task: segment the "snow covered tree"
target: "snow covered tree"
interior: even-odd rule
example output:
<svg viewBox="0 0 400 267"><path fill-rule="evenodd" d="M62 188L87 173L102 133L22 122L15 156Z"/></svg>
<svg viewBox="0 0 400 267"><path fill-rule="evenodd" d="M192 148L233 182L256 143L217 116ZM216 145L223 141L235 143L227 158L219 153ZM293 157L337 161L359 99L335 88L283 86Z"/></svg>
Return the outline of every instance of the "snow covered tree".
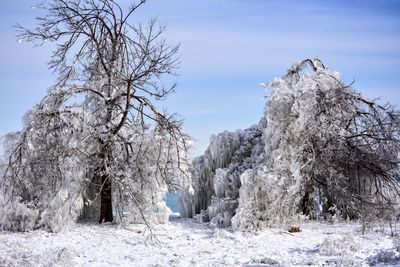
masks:
<svg viewBox="0 0 400 267"><path fill-rule="evenodd" d="M266 104L264 116L258 127L262 127L264 142L256 145L264 147L266 153L253 153L243 156L239 167L229 166L232 156L228 156L229 163L216 165L210 160L196 160L194 165L200 168L193 173L195 183L193 192L186 190L183 194L187 204L183 203L183 207L193 206L193 199L208 199L207 205L200 208L213 213L214 206L223 207L223 205L215 205L209 200L228 196L220 193L218 188L229 188L232 178L239 184L235 210L222 208L220 214L230 211L230 216L218 216L225 226L231 223L234 229L257 229L274 225L281 225L304 216L314 218L319 214L329 212L351 219L389 218L397 215L400 188L396 181L395 174L399 169L400 135L400 114L390 105L381 106L375 101L369 100L353 90L351 85L347 85L341 82L339 73L330 71L317 59L308 59L292 66L284 78L277 78L272 82L264 85L267 89L272 88ZM240 142L229 142L223 151L232 151L230 155L240 155ZM212 154L216 152L211 148L226 144L222 138L220 143L210 145ZM211 196L202 196L200 192L211 192ZM231 170L237 170L239 174L231 175ZM305 72L307 66L312 68L312 72ZM230 222L223 221L233 216ZM249 151L259 151L255 147ZM198 189L202 184L206 189Z"/></svg>
<svg viewBox="0 0 400 267"><path fill-rule="evenodd" d="M167 208L162 201L162 196L168 188L174 190L179 181L186 177L186 165L189 137L182 129L181 121L156 106L156 102L165 98L175 89L175 83L167 87L162 81L164 77L175 74L178 63L177 54L178 46L168 44L162 37L165 27L157 25L155 20L151 20L146 26L129 22L135 12L145 1L133 3L127 11L113 0L53 0L44 2L36 8L45 12L36 28L28 29L18 25L20 42L31 41L43 44L49 41L57 44L49 64L50 68L59 74L58 83L49 89L46 97L25 116L23 131L5 137L8 162L0 182L0 190L3 196L0 200L0 224L4 229L19 230L45 228L56 231L70 222L74 223L78 217L103 221L140 221L146 223L165 221Z"/></svg>
<svg viewBox="0 0 400 267"><path fill-rule="evenodd" d="M273 88L265 109L265 117L267 126L265 130L265 144L266 160L264 168L259 168L256 175L244 174L241 195L243 205L239 205L239 211L234 221L237 228L257 227L274 223L281 223L302 214L312 217L319 213L331 210L346 218L364 218L367 214L372 217L382 217L386 214L397 215L395 211L399 200L399 186L395 180L395 173L399 165L400 137L400 114L390 105L382 106L373 101L367 99L342 82L339 73L329 71L318 59L306 60L292 66L285 77L265 85L266 88ZM308 65L312 67L312 72L301 73ZM253 191L258 193L252 196Z"/></svg>
<svg viewBox="0 0 400 267"><path fill-rule="evenodd" d="M240 176L244 171L254 168L262 162L264 158L263 125L261 121L259 124L254 125L247 129L230 132L226 131L217 135L212 135L210 139L210 144L203 156L198 157L194 159L192 169L192 177L193 183L191 187L184 188L180 195L179 202L181 217L198 217L198 221L205 222L210 221L211 227L228 226L231 224L231 219L238 207L239 189L241 185Z"/></svg>

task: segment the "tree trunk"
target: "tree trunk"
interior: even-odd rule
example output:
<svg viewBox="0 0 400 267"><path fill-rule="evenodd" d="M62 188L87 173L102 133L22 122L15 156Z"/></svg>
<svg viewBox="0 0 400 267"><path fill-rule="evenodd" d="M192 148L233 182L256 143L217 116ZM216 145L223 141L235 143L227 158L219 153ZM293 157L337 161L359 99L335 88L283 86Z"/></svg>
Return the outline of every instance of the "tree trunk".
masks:
<svg viewBox="0 0 400 267"><path fill-rule="evenodd" d="M101 178L100 199L100 214L99 223L106 222L113 222L112 209L112 195L111 180L107 171L107 158L109 157L108 148L107 144L106 146L102 148L102 152L99 156L103 162L100 173ZM104 140L100 140L100 144L104 144Z"/></svg>
<svg viewBox="0 0 400 267"><path fill-rule="evenodd" d="M111 181L106 176L102 176L102 183L103 185L101 189L101 207L99 223L106 222L111 222L113 221L112 208L112 203L111 192L112 194L111 187Z"/></svg>
<svg viewBox="0 0 400 267"><path fill-rule="evenodd" d="M313 198L314 192L314 174L312 174L312 179L306 183L305 188L306 186L305 193L301 202L301 209L304 215L306 215L310 217L310 219L314 219L315 215L314 208L314 196Z"/></svg>

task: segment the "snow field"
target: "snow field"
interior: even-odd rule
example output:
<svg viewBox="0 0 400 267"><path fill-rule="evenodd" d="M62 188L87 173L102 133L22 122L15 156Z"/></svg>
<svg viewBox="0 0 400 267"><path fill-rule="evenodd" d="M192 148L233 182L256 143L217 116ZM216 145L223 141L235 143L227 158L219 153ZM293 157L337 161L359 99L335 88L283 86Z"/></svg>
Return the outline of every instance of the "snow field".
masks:
<svg viewBox="0 0 400 267"><path fill-rule="evenodd" d="M372 230L362 237L360 225L355 223L341 223L333 224L322 222L309 222L302 224L300 233L290 233L283 229L272 228L257 232L233 232L228 229L211 229L205 224L198 224L192 219L184 219L172 216L169 224L155 226L152 236L144 225L131 225L125 228L112 224L78 224L75 228L58 233L49 233L41 230L24 233L4 232L0 234L0 266L267 266L271 265L284 266L350 266L368 266L376 264L380 266L393 266L400 265L400 255L396 248L399 247L398 237L392 238L388 231L383 232Z"/></svg>

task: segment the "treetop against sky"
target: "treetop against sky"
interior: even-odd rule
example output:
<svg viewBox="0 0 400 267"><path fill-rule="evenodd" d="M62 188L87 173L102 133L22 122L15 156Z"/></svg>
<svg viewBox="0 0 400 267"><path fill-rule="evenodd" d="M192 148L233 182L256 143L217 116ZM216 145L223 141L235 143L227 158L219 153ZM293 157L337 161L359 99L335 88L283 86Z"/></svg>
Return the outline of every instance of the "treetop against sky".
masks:
<svg viewBox="0 0 400 267"><path fill-rule="evenodd" d="M195 138L193 155L201 154L207 146L210 135L228 129L246 128L260 119L265 102L263 88L259 85L285 73L286 67L293 62L312 57L319 57L328 67L341 73L344 81L350 83L355 80L354 88L371 98L382 96L382 100L400 106L400 1L393 0L377 1L278 1L210 0L192 1L174 0L170 1L150 0L134 15L132 22L145 22L152 17L158 18L159 22L167 24L166 38L171 42L180 43L180 75L175 78L178 84L177 92L161 103L172 112L179 112L185 120L184 128ZM47 68L46 62L50 61L52 43L36 48L24 42L18 45L14 24L32 27L35 23L34 18L41 10L30 9L34 1L3 1L0 11L0 32L1 36L0 89L2 96L0 100L0 135L21 129L21 116L43 97L48 89L55 81L55 77ZM126 6L129 0L117 1Z"/></svg>

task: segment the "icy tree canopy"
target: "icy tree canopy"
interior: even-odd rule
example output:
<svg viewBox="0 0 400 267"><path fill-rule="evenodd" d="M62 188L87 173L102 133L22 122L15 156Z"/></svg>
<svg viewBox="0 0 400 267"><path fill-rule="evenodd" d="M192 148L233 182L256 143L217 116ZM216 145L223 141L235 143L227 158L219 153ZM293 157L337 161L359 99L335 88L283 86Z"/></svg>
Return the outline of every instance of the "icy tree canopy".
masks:
<svg viewBox="0 0 400 267"><path fill-rule="evenodd" d="M283 78L275 78L272 82L262 85L267 89L268 93L264 114L259 124L248 129L222 133L211 137L210 145L205 154L194 160L192 174L193 184L180 194L180 208L182 216L195 217L202 221L209 221L211 227L232 225L234 229L257 229L274 225L280 225L303 217L316 218L319 214L329 212L345 218L371 219L378 216L389 219L397 214L399 187L395 179L399 166L400 139L399 134L399 112L389 105L382 106L354 91L351 85L347 85L342 82L339 73L329 71L318 58L294 64ZM305 71L309 65L312 71Z"/></svg>
<svg viewBox="0 0 400 267"><path fill-rule="evenodd" d="M146 26L131 23L131 18L146 1L136 1L126 10L114 1L46 0L39 7L47 14L38 18L38 25L33 30L18 26L19 36L25 40L42 44L48 41L57 43L48 67L58 74L58 79L41 102L24 116L24 125L22 131L8 134L4 139L4 163L0 175L0 229L23 231L39 228L57 232L66 226L74 224L79 218L107 222L139 222L149 224L168 221L168 210L162 196L169 190L174 190L186 176L187 151L190 139L182 129L182 122L175 116L159 109L155 102L168 96L175 89L175 84L164 84L163 79L175 73L178 66L177 52L178 46L169 44L162 38L165 27L157 25L156 20L150 20Z"/></svg>

